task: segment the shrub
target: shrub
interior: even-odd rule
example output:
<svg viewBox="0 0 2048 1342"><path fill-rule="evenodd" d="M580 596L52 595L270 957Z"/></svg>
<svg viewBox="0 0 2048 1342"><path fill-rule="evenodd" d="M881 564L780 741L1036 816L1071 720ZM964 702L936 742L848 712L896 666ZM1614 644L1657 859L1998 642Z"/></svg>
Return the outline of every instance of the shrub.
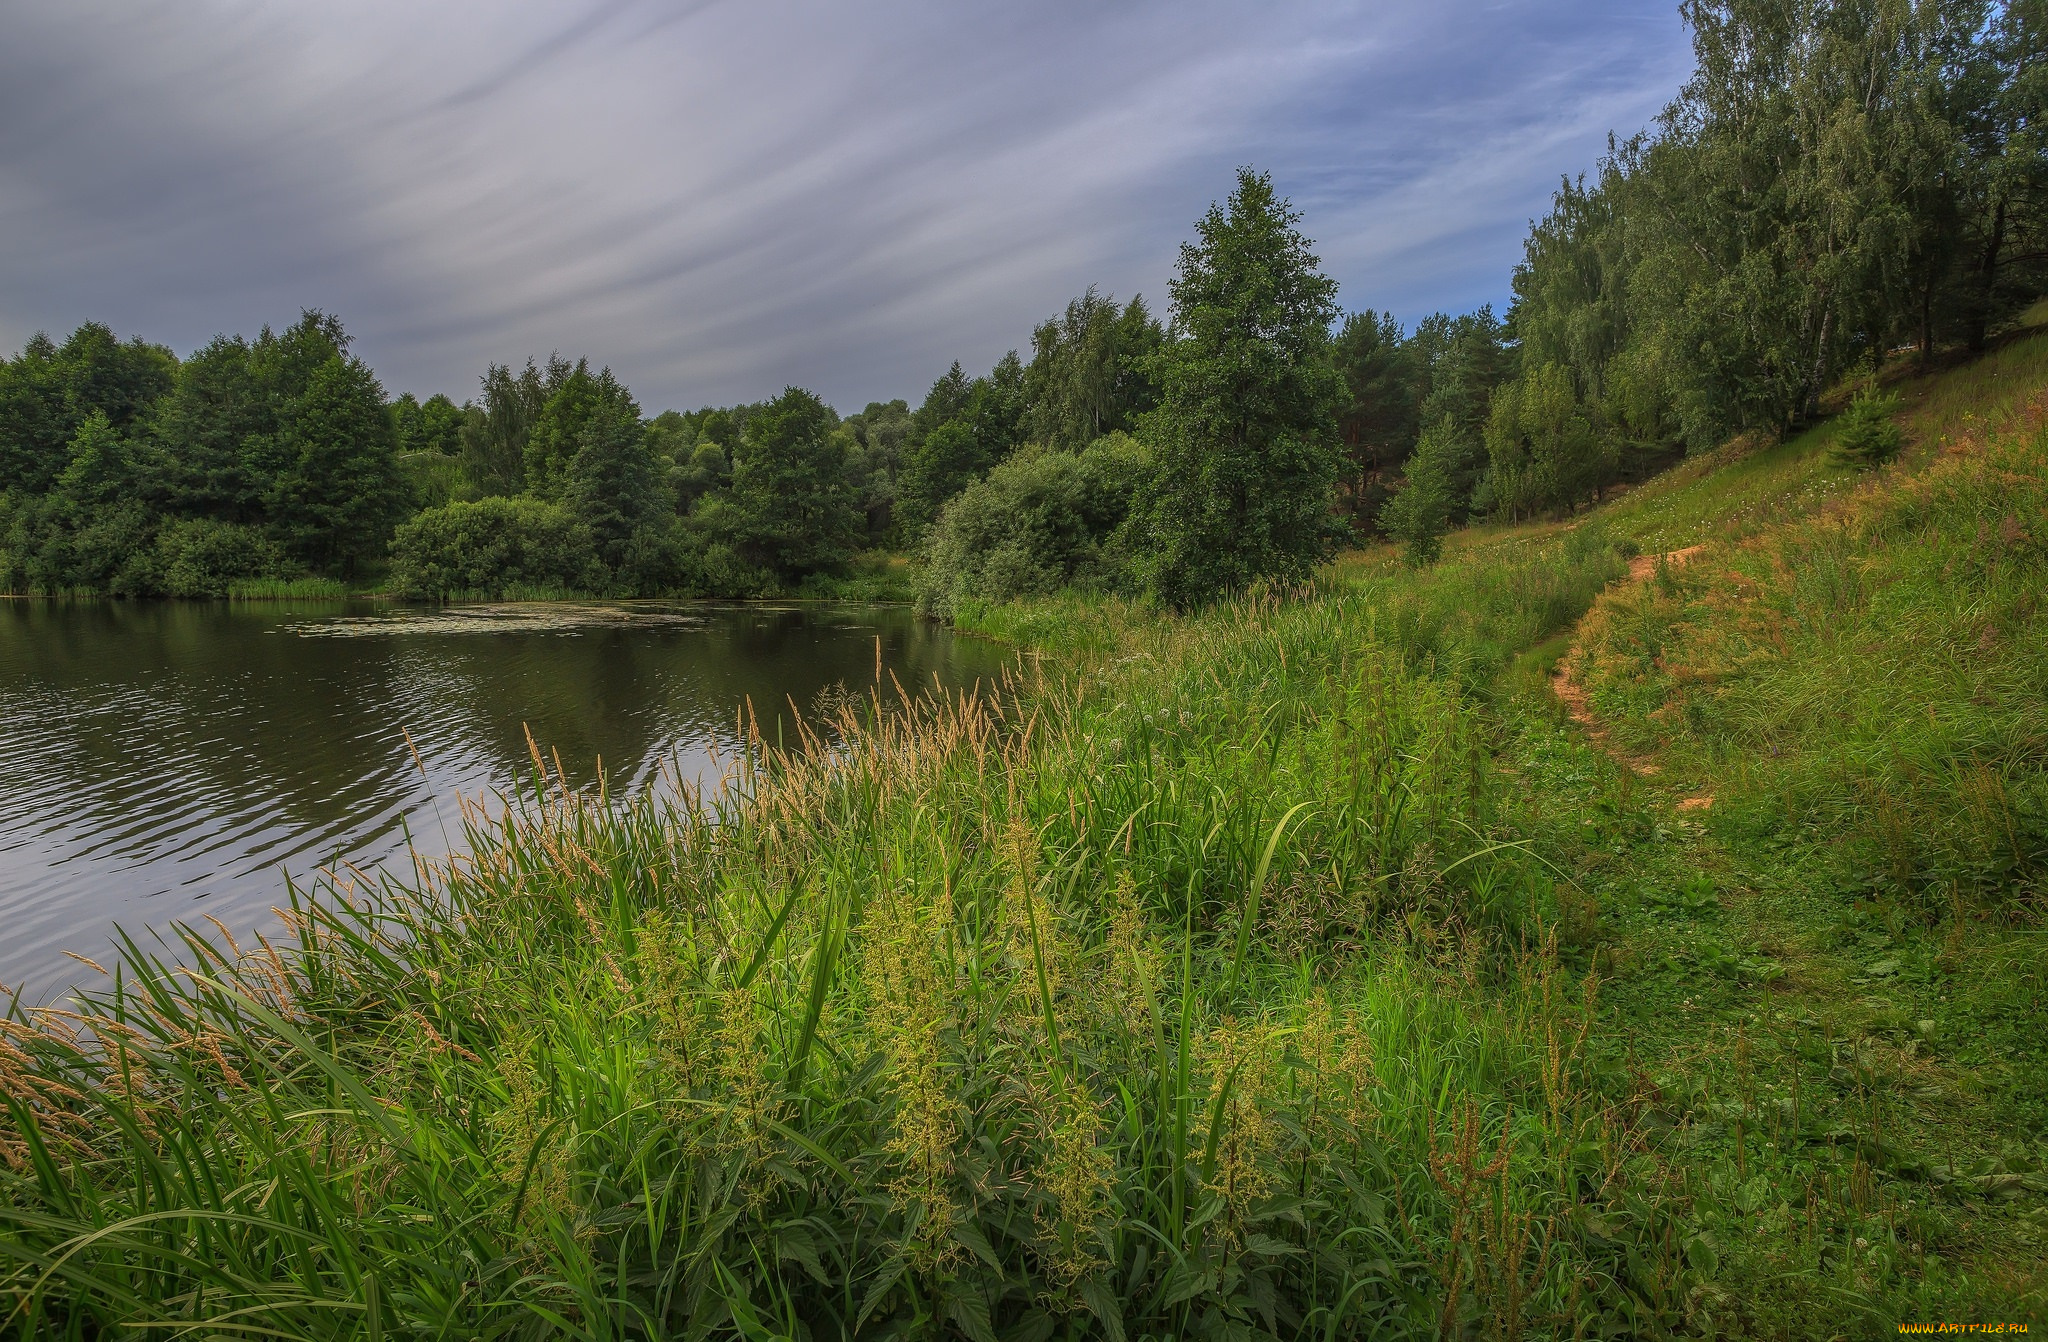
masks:
<svg viewBox="0 0 2048 1342"><path fill-rule="evenodd" d="M588 530L560 506L528 498L491 497L472 502L457 502L422 512L400 527L392 543L392 587L401 596L418 599L442 599L462 593L495 598L517 588L590 589L604 586L606 574L596 560Z"/></svg>
<svg viewBox="0 0 2048 1342"><path fill-rule="evenodd" d="M1129 566L1122 553L1120 529L1130 513L1132 499L1149 471L1149 458L1138 441L1118 432L1101 439L1082 453L1023 451L970 486L946 506L930 540L929 568L919 604L933 613L950 615L957 599L1000 602L1022 596L1048 594L1068 585L1112 589L1128 582Z"/></svg>
<svg viewBox="0 0 2048 1342"><path fill-rule="evenodd" d="M208 519L189 519L167 523L157 536L156 549L162 589L170 597L213 598L228 596L233 585L246 580L281 579L292 571L277 546L254 527Z"/></svg>
<svg viewBox="0 0 2048 1342"><path fill-rule="evenodd" d="M1900 407L1900 398L1894 394L1880 393L1873 380L1866 380L1837 421L1830 457L1839 465L1873 466L1891 460L1901 444L1901 430L1892 417Z"/></svg>

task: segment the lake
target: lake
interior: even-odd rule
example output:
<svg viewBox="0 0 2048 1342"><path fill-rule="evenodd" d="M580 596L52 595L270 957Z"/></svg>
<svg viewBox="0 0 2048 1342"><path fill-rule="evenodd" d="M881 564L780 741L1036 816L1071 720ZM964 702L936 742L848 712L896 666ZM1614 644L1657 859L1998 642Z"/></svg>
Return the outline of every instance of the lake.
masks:
<svg viewBox="0 0 2048 1342"><path fill-rule="evenodd" d="M955 636L899 607L844 605L733 606L680 602L532 603L413 609L366 602L182 603L0 601L0 982L37 1003L98 975L62 954L75 951L108 966L117 922L151 947L175 924L214 916L237 933L272 927L287 886L343 858L366 871L417 848L438 855L462 840L455 795L492 797L530 767L526 732L561 763L573 785L591 786L601 765L612 792L654 786L666 766L687 780L713 776L713 753L734 754L737 710L749 697L770 742L795 701L809 718L822 697L871 686L877 660L904 685L958 687L998 674L1003 658L995 645Z"/></svg>

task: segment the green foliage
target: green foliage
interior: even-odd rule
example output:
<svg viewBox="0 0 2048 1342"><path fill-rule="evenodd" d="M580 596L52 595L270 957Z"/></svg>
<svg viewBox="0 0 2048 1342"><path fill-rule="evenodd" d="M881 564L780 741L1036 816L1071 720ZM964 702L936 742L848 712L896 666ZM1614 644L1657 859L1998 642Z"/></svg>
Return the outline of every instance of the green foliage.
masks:
<svg viewBox="0 0 2048 1342"><path fill-rule="evenodd" d="M525 492L528 482L527 451L535 428L547 403L570 373L570 365L553 356L544 372L531 359L517 376L507 365L491 364L482 378L482 402L467 413L460 434L460 458L469 493L475 497L508 496Z"/></svg>
<svg viewBox="0 0 2048 1342"><path fill-rule="evenodd" d="M1166 337L1139 295L1123 308L1091 286L1060 315L1041 324L1033 333L1033 357L1024 375L1024 394L1029 406L1023 433L1033 441L1058 450L1078 452L1110 433L1136 430L1141 417L1153 409L1159 397L1152 364Z"/></svg>
<svg viewBox="0 0 2048 1342"><path fill-rule="evenodd" d="M302 389L286 388L265 377L247 340L219 336L180 365L174 389L155 407L155 435L174 464L167 479L169 509L183 515L212 517L243 524L259 524L265 519L272 451L279 428L279 408L286 398Z"/></svg>
<svg viewBox="0 0 2048 1342"><path fill-rule="evenodd" d="M1477 445L1489 420L1492 389L1515 376L1517 353L1508 345L1506 329L1487 304L1474 312L1453 317L1438 312L1420 323L1412 339L1412 357L1418 362L1419 421L1425 429L1449 418L1461 440ZM1477 463L1470 468L1470 478L1459 483L1467 496L1478 475Z"/></svg>
<svg viewBox="0 0 2048 1342"><path fill-rule="evenodd" d="M1001 602L1024 596L1043 596L1061 588L1112 589L1130 584L1129 557L1120 552L1118 532L1129 515L1132 500L1149 475L1148 455L1137 441L1122 433L1104 437L1081 453L1024 450L969 486L948 504L931 538L921 607L949 617L961 601Z"/></svg>
<svg viewBox="0 0 2048 1342"><path fill-rule="evenodd" d="M392 406L398 449L402 455L425 453L453 457L461 452L461 431L466 421L466 412L445 395L435 394L422 404L410 393L403 393Z"/></svg>
<svg viewBox="0 0 2048 1342"><path fill-rule="evenodd" d="M1567 181L1529 237L1512 320L1532 365L1569 368L1576 392L1623 440L1650 449L1677 442L1702 452L1743 431L1774 433L1817 416L1821 398L1846 369L1910 340L1926 362L1946 342L1982 349L1988 332L2042 292L2048 173L2032 115L2042 104L2038 65L2048 33L2028 5L1821 0L1789 6L1765 0L1700 0L1685 7L1697 69L1652 133L1612 146L1593 186Z"/></svg>
<svg viewBox="0 0 2048 1342"><path fill-rule="evenodd" d="M844 447L834 434L838 417L812 393L792 386L751 415L734 450L730 489L700 505L693 520L739 563L766 574L773 583L792 582L814 572L832 572L847 563L864 528L859 499L848 476ZM723 571L731 562L722 558L717 561Z"/></svg>
<svg viewBox="0 0 2048 1342"><path fill-rule="evenodd" d="M0 360L0 491L29 495L42 493L66 463L70 441L85 422L96 414L125 437L172 384L179 366L168 350L135 339L123 344L103 324L86 323L60 347L38 333L15 360Z"/></svg>
<svg viewBox="0 0 2048 1342"><path fill-rule="evenodd" d="M163 595L184 598L223 598L244 584L287 578L293 569L282 553L257 527L205 518L192 518L167 522L157 533L155 549Z"/></svg>
<svg viewBox="0 0 2048 1342"><path fill-rule="evenodd" d="M1350 463L1343 483L1349 512L1369 525L1390 492L1392 474L1402 465L1418 440L1420 404L1418 378L1427 370L1419 367L1418 349L1407 343L1394 316L1367 311L1348 314L1332 345L1332 362L1346 382L1348 404L1338 417L1338 433Z"/></svg>
<svg viewBox="0 0 2048 1342"><path fill-rule="evenodd" d="M1378 519L1381 530L1402 543L1410 566L1426 567L1440 558L1444 538L1460 508L1458 485L1469 452L1453 421L1448 417L1424 433L1404 472L1402 486L1384 505Z"/></svg>
<svg viewBox="0 0 2048 1342"><path fill-rule="evenodd" d="M99 590L121 595L151 595L158 583L150 547L156 520L141 496L142 481L132 445L125 441L103 412L96 410L82 421L66 447L66 459L47 493L39 495L7 495L4 540L0 540L0 580L11 591L55 594Z"/></svg>
<svg viewBox="0 0 2048 1342"><path fill-rule="evenodd" d="M713 442L700 440L686 456L678 459L668 470L668 481L676 511L685 515L702 499L727 486L731 476L731 466L725 450Z"/></svg>
<svg viewBox="0 0 2048 1342"><path fill-rule="evenodd" d="M1871 379L1859 386L1843 413L1835 420L1831 456L1837 464L1863 466L1881 465L1895 456L1904 438L1894 418L1901 404L1897 395L1882 393Z"/></svg>
<svg viewBox="0 0 2048 1342"><path fill-rule="evenodd" d="M287 552L318 571L350 575L382 556L406 500L406 486L397 464L395 436L376 378L360 360L336 354L312 369L303 393L284 422L278 441L280 468L269 492L270 531Z"/></svg>
<svg viewBox="0 0 2048 1342"><path fill-rule="evenodd" d="M348 354L349 339L337 319L308 311L281 334L266 328L254 342L220 336L182 363L136 340L122 345L101 327L84 327L61 349L39 339L0 375L0 396L16 395L14 430L36 436L56 422L35 409L31 392L62 390L77 419L63 458L14 488L6 511L0 586L13 591L216 596L238 581L291 582L308 567L346 576L377 565L392 526L420 490L430 497L451 487L452 462L423 472L400 467L393 416L368 368Z"/></svg>
<svg viewBox="0 0 2048 1342"><path fill-rule="evenodd" d="M1176 609L1194 607L1260 579L1301 580L1330 553L1334 537L1330 509L1339 456L1334 417L1344 398L1343 380L1330 363L1328 329L1335 316L1333 281L1321 274L1292 207L1274 195L1270 179L1245 168L1226 207L1214 205L1197 226L1198 241L1183 245L1172 291L1176 337L1158 357L1161 403L1145 427L1157 457L1157 471L1142 507L1152 590Z"/></svg>
<svg viewBox="0 0 2048 1342"><path fill-rule="evenodd" d="M861 413L845 418L839 429L845 435L849 474L861 498L861 506L866 519L866 542L877 547L899 537L905 528L899 524L899 496L913 438L914 419L905 401L899 399L888 402L870 402Z"/></svg>
<svg viewBox="0 0 2048 1342"><path fill-rule="evenodd" d="M497 598L520 591L567 591L602 589L609 579L596 557L592 533L568 508L534 499L490 497L472 502L457 502L421 512L399 527L392 543L391 585L399 595L415 599L441 600L459 596Z"/></svg>
<svg viewBox="0 0 2048 1342"><path fill-rule="evenodd" d="M1590 500L1595 490L1612 477L1618 455L1608 434L1604 434L1575 395L1567 369L1552 363L1529 368L1520 379L1502 385L1493 395L1485 442L1490 463L1477 502L1486 511L1516 519L1568 508Z"/></svg>
<svg viewBox="0 0 2048 1342"><path fill-rule="evenodd" d="M558 501L568 493L574 462L590 430L604 432L630 418L637 427L640 410L625 387L605 368L592 374L585 359L569 367L556 358L550 364L544 387L547 395L531 425L524 449L524 479L527 490L538 497Z"/></svg>
<svg viewBox="0 0 2048 1342"><path fill-rule="evenodd" d="M443 506L463 495L465 482L459 458L436 452L413 452L400 455L396 462L404 483L408 512Z"/></svg>
<svg viewBox="0 0 2048 1342"><path fill-rule="evenodd" d="M966 381L957 364L933 387L912 425L912 437L906 442L895 494L896 516L906 536L917 537L937 518L940 508L972 481L1007 456L1019 444L1026 401L1026 373L1013 351L997 364L988 376Z"/></svg>
<svg viewBox="0 0 2048 1342"><path fill-rule="evenodd" d="M677 570L673 549L674 513L633 401L620 390L598 402L576 437L575 452L567 467L563 501L588 533L613 590L652 596L673 582Z"/></svg>

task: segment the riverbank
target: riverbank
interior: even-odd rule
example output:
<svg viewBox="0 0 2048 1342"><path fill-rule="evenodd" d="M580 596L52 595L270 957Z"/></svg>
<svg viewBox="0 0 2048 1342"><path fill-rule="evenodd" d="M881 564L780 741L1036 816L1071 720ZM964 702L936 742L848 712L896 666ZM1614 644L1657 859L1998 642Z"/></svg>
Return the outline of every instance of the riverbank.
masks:
<svg viewBox="0 0 2048 1342"><path fill-rule="evenodd" d="M1444 564L1416 574L1382 551L1346 557L1306 592L1253 596L1189 619L1078 597L959 612L960 626L1040 653L995 692L941 700L881 676L837 706L840 750L780 753L760 739L702 806L599 800L564 784L537 751L523 808L497 823L470 815L472 855L385 890L326 889L296 903L291 945L194 947L215 972L177 979L131 964L121 990L85 1011L96 1051L59 1015L9 1024L0 1074L17 1126L4 1158L8 1306L30 1333L219 1319L306 1336L563 1330L593 1337L723 1328L757 1337L912 1332L1047 1338L1066 1320L1105 1336L1256 1332L1345 1336L1740 1334L1880 1336L1901 1321L2038 1317L2041 1100L2024 1062L1966 1042L1988 1022L2039 1038L2034 868L1931 908L1856 860L1822 809L1795 835L1726 826L1767 734L1722 744L1712 808L1679 811L1701 780L1689 767L1644 777L1593 746L1549 691L1549 671L1570 648L1600 720L1633 732L1609 643L1579 632L1612 626L1632 557L1709 543L1684 575L1713 574L1717 547L1779 534L1862 489L1904 488L1932 448L1868 483L1825 463L1825 429L1768 450L1699 461L1570 523L1482 529L1455 537ZM2038 339L1916 393L1922 444L1982 423L1989 441L2024 435L2048 355ZM1996 757L2016 789L2040 771L2026 751ZM1996 467L2038 480L2038 454ZM2031 607L2001 638L2042 629ZM1727 594L1688 618L1741 609Z"/></svg>

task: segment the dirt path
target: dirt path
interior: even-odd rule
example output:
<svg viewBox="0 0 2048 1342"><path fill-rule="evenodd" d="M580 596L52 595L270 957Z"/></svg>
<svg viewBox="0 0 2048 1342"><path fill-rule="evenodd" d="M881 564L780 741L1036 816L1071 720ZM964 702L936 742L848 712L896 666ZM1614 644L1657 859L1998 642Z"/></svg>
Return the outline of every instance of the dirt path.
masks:
<svg viewBox="0 0 2048 1342"><path fill-rule="evenodd" d="M1683 567L1706 549L1706 545L1702 543L1686 547L1659 555L1639 555L1629 560L1628 582L1645 582L1655 574L1660 560L1671 568Z"/></svg>
<svg viewBox="0 0 2048 1342"><path fill-rule="evenodd" d="M1580 648L1575 643L1559 661L1551 679L1553 691L1564 706L1571 720L1581 728L1596 747L1640 777L1655 777L1661 767L1651 758L1624 751L1612 742L1610 734L1592 712L1587 694L1572 674L1573 662ZM1659 555L1640 555L1630 559L1627 577L1622 581L1631 584L1646 582L1655 575L1661 563L1668 568L1682 567L1706 549L1705 544L1696 544ZM1711 795L1683 798L1677 805L1680 810L1704 809L1714 804Z"/></svg>

